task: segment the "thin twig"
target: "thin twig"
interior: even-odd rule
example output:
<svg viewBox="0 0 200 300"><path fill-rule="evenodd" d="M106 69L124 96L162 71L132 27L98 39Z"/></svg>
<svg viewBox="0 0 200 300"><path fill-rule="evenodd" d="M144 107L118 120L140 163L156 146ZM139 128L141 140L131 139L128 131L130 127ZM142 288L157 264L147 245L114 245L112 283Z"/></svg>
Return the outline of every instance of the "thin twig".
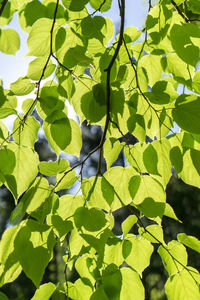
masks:
<svg viewBox="0 0 200 300"><path fill-rule="evenodd" d="M121 5L119 5L120 11L121 22L120 29L119 39L113 56L108 66L105 70L106 73L107 71L106 90L107 94L106 105L106 119L103 133L101 138L100 145L100 149L98 166L96 175L101 174L101 166L102 158L103 146L106 136L110 119L110 99L111 93L110 78L111 70L119 52L121 46L123 42L123 37L125 18L125 0L121 0Z"/></svg>

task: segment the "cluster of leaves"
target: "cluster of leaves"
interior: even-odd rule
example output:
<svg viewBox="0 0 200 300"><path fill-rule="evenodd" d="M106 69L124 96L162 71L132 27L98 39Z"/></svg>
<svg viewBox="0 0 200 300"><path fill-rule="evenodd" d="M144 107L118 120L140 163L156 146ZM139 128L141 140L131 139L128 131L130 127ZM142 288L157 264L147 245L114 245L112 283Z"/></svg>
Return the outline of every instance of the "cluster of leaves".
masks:
<svg viewBox="0 0 200 300"><path fill-rule="evenodd" d="M149 266L154 244L159 244L158 252L169 275L165 288L168 299L200 299L200 276L197 270L187 265L188 257L186 246L200 253L200 241L184 233L178 234L177 239L165 244L162 226L162 216L167 216L178 221L172 207L166 201L166 187L172 175L172 167L184 182L199 188L200 168L200 71L196 68L200 55L200 29L197 24L200 13L200 1L161 0L153 6L149 0L149 9L143 34L135 27L125 28L125 0L119 0L120 31L113 42L114 26L111 20L95 13L110 10L112 0L33 0L18 0L8 1L2 0L0 9L1 19L0 50L7 54L15 54L20 46L20 38L15 30L3 27L11 21L13 14L17 11L20 26L27 34L28 56L35 57L29 64L26 76L18 78L8 89L0 88L0 119L16 115L11 133L1 120L0 124L0 180L12 193L16 206L10 217L11 227L4 232L0 245L0 286L14 281L22 271L31 279L37 289L32 299L48 299L53 295L63 294L74 300L121 299L144 299L144 288L141 280L143 271ZM101 142L82 160L72 166L66 158L59 158L61 151L79 157L82 144L80 124L69 118L65 103L66 99L73 107L81 123L85 120L90 124L102 127ZM46 268L53 255L55 243L63 244L70 234L70 238L63 258L66 264L65 272L74 266L81 277L73 283L67 279L56 286L51 282L40 285ZM49 144L58 157L56 161L40 162L33 146L38 137L39 123L32 114L35 109L43 121L43 129ZM123 234L120 238L113 233L114 221L113 212L125 206L129 208L131 215L121 224ZM96 176L87 179L81 176L85 163L95 153L99 154ZM17 111L17 96L28 95L35 90L35 99L27 98L22 105L23 115ZM80 180L80 190L74 195L59 196L59 191L73 187ZM112 166L122 150L126 161L126 167ZM127 133L134 135L138 141L135 145L130 145ZM182 130L176 134L172 128L175 121ZM103 173L101 169L103 156L106 160L107 170ZM136 235L129 232L136 223L138 230ZM54 80L41 82L52 74L56 75ZM142 217L148 218L152 225L145 226ZM87 4L95 10L89 15ZM48 178L55 179L55 185L50 184ZM74 171L80 167L80 176ZM180 86L185 88L180 94ZM191 14L195 14L195 18L190 18Z"/></svg>

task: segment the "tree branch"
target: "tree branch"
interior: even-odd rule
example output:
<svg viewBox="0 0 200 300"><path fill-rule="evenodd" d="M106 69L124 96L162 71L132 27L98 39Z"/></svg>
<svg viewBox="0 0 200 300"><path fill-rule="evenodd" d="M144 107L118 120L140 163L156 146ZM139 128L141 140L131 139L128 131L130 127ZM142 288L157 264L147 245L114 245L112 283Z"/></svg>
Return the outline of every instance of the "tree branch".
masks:
<svg viewBox="0 0 200 300"><path fill-rule="evenodd" d="M107 95L106 104L107 102L106 109L107 107L106 115L106 119L103 133L101 138L100 145L99 161L98 165L97 174L101 174L101 166L102 158L103 146L106 136L110 119L110 99L111 93L110 78L111 70L119 52L121 46L123 42L124 23L125 21L125 0L121 0L121 4L119 4L120 13L121 21L119 38L115 52L108 66L105 70L107 73L106 89Z"/></svg>

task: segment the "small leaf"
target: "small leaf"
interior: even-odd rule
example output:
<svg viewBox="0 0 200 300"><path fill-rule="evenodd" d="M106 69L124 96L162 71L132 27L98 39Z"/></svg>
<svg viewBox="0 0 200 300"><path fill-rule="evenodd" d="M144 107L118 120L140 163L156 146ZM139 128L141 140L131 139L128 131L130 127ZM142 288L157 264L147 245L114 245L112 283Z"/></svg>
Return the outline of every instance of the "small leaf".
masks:
<svg viewBox="0 0 200 300"><path fill-rule="evenodd" d="M30 79L29 79L26 77L20 77L19 79L10 85L10 88L12 92L16 95L22 96L20 95L26 95L32 92L35 87L34 83L31 83Z"/></svg>
<svg viewBox="0 0 200 300"><path fill-rule="evenodd" d="M15 55L18 50L19 50L20 46L20 39L18 33L13 29L3 29L5 30L0 30L0 51L1 51L6 54L11 54Z"/></svg>
<svg viewBox="0 0 200 300"><path fill-rule="evenodd" d="M54 162L52 161L47 161L49 162L44 161L40 162L39 166L39 170L43 175L50 176L54 176L59 173L63 173L69 166L69 162L65 159L62 159L62 158Z"/></svg>
<svg viewBox="0 0 200 300"><path fill-rule="evenodd" d="M137 217L133 215L129 215L131 216L128 216L122 224L123 237L126 237L130 230L134 225L137 221Z"/></svg>
<svg viewBox="0 0 200 300"><path fill-rule="evenodd" d="M115 162L119 155L124 145L124 143L120 143L117 139L113 138L110 138L109 140L108 138L104 144L103 151L104 149L104 156L107 163L107 168L109 169L113 163L114 162Z"/></svg>
<svg viewBox="0 0 200 300"><path fill-rule="evenodd" d="M56 289L56 287L53 283L49 282L49 283L44 284L39 287L39 289L37 289L34 295L31 299L32 300L36 300L41 299L46 300L50 299L50 298Z"/></svg>
<svg viewBox="0 0 200 300"><path fill-rule="evenodd" d="M186 235L185 233L181 233L177 235L178 240L183 244L188 247L200 253L200 241L195 237Z"/></svg>

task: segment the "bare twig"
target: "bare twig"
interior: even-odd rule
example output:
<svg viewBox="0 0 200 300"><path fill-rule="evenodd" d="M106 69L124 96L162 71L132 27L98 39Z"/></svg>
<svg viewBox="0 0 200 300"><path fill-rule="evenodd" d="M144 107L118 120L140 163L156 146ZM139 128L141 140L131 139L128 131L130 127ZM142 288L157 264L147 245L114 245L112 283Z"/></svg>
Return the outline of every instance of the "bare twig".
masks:
<svg viewBox="0 0 200 300"><path fill-rule="evenodd" d="M103 146L106 136L110 119L110 98L111 94L110 79L111 70L119 52L121 46L123 42L124 23L125 21L125 0L121 0L121 4L119 5L120 11L121 22L120 29L119 39L113 56L108 66L105 70L106 73L107 71L106 90L107 94L106 105L106 119L103 133L101 139L100 144L99 163L98 161L97 175L100 174L101 174L101 166L102 158Z"/></svg>

